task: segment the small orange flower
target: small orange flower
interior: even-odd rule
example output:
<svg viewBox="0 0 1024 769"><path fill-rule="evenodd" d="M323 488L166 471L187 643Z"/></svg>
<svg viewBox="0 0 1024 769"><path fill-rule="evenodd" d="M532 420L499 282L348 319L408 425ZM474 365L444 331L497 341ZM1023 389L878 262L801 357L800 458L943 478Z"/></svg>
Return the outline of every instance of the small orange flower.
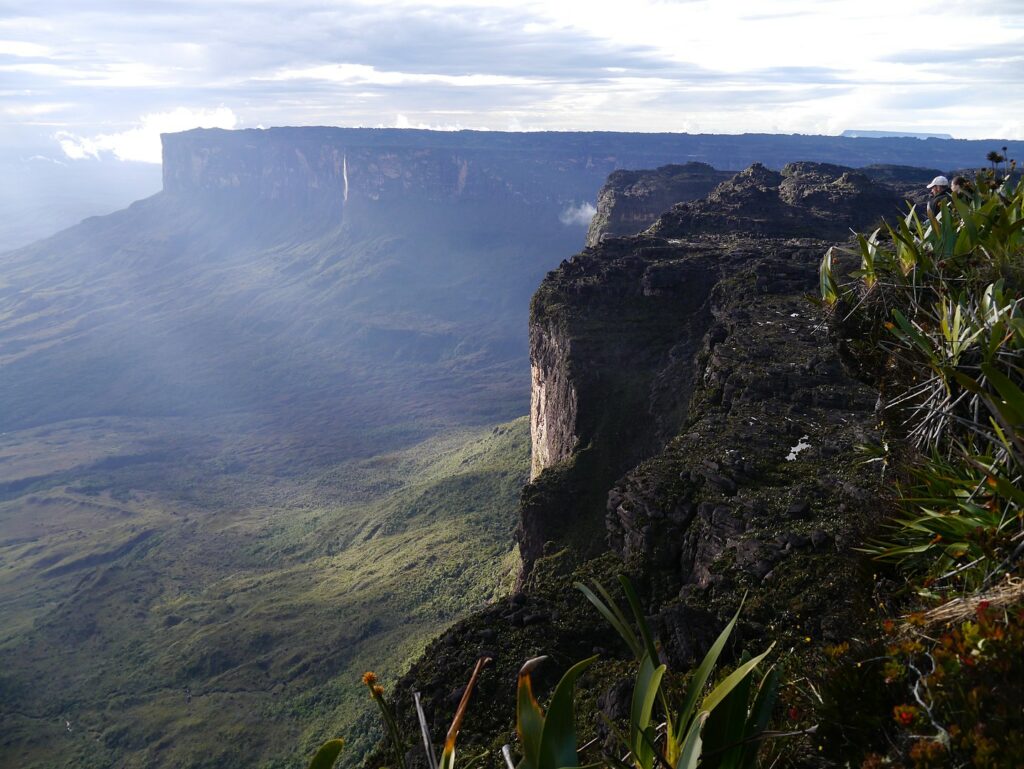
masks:
<svg viewBox="0 0 1024 769"><path fill-rule="evenodd" d="M374 698L379 698L383 696L384 692L384 687L380 685L373 685L371 691L371 696Z"/></svg>
<svg viewBox="0 0 1024 769"><path fill-rule="evenodd" d="M917 715L917 708L913 706L903 705L894 706L893 712L895 721L903 726L910 726L914 721Z"/></svg>
<svg viewBox="0 0 1024 769"><path fill-rule="evenodd" d="M369 686L373 686L378 680L376 675L374 672L366 671L362 677L362 681L365 685Z"/></svg>

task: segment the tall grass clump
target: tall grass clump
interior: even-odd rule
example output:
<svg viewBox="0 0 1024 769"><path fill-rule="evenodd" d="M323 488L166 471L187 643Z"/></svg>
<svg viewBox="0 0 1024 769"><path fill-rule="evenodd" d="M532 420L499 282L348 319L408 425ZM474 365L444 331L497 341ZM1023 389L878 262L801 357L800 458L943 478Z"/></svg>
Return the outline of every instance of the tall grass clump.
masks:
<svg viewBox="0 0 1024 769"><path fill-rule="evenodd" d="M899 513L882 538L869 547L878 559L896 562L907 574L921 576L922 593L943 596L986 589L1017 568L1024 545L1024 189L1022 182L989 170L978 175L973 189L959 193L935 215L920 216L912 206L907 215L857 238L856 250L831 249L820 264L821 299L830 310L839 348L860 374L880 388L890 447L885 458L900 478ZM855 258L858 269L843 277L838 265Z"/></svg>

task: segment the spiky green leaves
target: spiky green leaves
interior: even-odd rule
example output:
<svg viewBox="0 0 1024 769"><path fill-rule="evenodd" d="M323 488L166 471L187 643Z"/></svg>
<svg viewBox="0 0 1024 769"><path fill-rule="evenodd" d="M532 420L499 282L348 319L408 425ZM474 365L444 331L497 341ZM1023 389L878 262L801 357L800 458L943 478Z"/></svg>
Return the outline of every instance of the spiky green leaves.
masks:
<svg viewBox="0 0 1024 769"><path fill-rule="evenodd" d="M594 591L577 583L578 588L619 633L640 661L632 702L628 735L620 736L631 755L635 769L654 769L655 765L686 769L696 767L704 749L722 755L725 766L737 769L756 766L756 743L766 726L777 692L777 678L774 672L762 677L753 706L748 710L756 670L773 648L741 664L709 693L705 693L711 677L736 625L742 605L719 635L691 676L680 707L672 708L661 686L667 672L665 665L656 666L657 653L652 634L633 586L625 576L619 577L639 632L634 632L629 622L607 591L597 582ZM665 720L664 736L652 725L656 704L660 704ZM705 733L705 724L711 725Z"/></svg>
<svg viewBox="0 0 1024 769"><path fill-rule="evenodd" d="M546 713L542 710L533 693L531 675L538 665L546 661L546 657L534 658L525 663L519 673L517 697L517 731L523 751L523 769L572 769L579 766L574 706L574 689L579 676L596 660L596 656L577 663L566 672L557 685Z"/></svg>
<svg viewBox="0 0 1024 769"><path fill-rule="evenodd" d="M923 221L912 208L907 217L857 240L861 266L848 283L836 279L836 251L830 250L821 261L822 302L838 309L832 317L845 337L858 337L864 348L878 350L874 373L886 395L888 413L899 413L899 419L887 418L917 454L903 452L903 468L913 479L901 489L901 514L894 520L888 535L870 548L880 557L901 562L908 570L961 587L977 587L993 579L1019 537L1024 536L1024 294L1024 182L979 178L976 193L957 196Z"/></svg>

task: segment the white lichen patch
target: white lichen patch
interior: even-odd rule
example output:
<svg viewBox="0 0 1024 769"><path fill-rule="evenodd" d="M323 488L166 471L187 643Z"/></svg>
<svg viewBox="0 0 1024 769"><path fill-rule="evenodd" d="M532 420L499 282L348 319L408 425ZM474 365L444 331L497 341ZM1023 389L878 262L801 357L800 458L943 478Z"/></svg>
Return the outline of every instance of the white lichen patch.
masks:
<svg viewBox="0 0 1024 769"><path fill-rule="evenodd" d="M792 461L796 460L799 453L811 447L811 444L808 443L809 435L802 435L797 444L791 448L789 453L786 457L786 461Z"/></svg>

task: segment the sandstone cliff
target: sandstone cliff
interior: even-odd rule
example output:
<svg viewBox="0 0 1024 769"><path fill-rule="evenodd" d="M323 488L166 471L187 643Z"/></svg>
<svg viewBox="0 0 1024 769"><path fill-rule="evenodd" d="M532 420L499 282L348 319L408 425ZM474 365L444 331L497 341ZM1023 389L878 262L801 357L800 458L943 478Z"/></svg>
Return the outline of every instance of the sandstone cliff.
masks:
<svg viewBox="0 0 1024 769"><path fill-rule="evenodd" d="M549 273L532 300L530 330L533 383L533 479L523 492L518 534L524 569L521 592L462 623L432 645L401 685L421 691L436 721L450 706L447 687L462 678L479 652L496 657L496 670L486 675L467 740L485 741L507 728L516 668L527 655L550 654L561 666L599 649L610 661L597 664L587 693L613 714L630 691L614 664L618 643L571 586L573 582L628 571L639 585L667 661L680 671L696 661L747 592L741 630L741 643L762 647L773 641L795 650L788 663L798 667L823 645L850 637L869 613L873 585L852 549L877 522L878 476L858 459L855 446L875 438L874 392L846 374L807 296L816 287L818 262L827 247L899 208L898 190L846 168L797 162L777 173L756 165L721 184L703 200L676 205L642 235L604 238Z"/></svg>
<svg viewBox="0 0 1024 769"><path fill-rule="evenodd" d="M896 192L848 169L818 164L790 164L779 174L756 164L717 187L705 200L676 205L642 236L606 240L572 259L547 277L534 298L530 330L533 377L533 485L525 491L520 543L527 572L548 541L561 542L559 532L568 527L577 546L584 530L592 533L584 549L596 548L593 500L574 491L569 499L553 499L577 478L585 488L599 487L603 495L618 476L667 445L687 422L704 419L723 401L707 393L714 377L722 378L727 408L748 377L760 401L788 401L787 387L803 390L818 381L806 360L791 361L792 373L775 356L796 352L794 341L827 347L825 339L779 339L781 350L771 347L777 322L797 326L810 310L802 295L813 288L818 260L832 240L845 240L850 231L868 226L900 204ZM722 359L713 352L730 331L756 341L766 368L748 363L746 375L715 371ZM779 293L793 295L789 314L774 306L758 312L757 303ZM737 302L742 322L727 317L729 302ZM699 407L690 405L695 387L702 391ZM552 483L545 470L566 480ZM811 392L808 403L823 396Z"/></svg>

